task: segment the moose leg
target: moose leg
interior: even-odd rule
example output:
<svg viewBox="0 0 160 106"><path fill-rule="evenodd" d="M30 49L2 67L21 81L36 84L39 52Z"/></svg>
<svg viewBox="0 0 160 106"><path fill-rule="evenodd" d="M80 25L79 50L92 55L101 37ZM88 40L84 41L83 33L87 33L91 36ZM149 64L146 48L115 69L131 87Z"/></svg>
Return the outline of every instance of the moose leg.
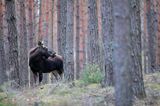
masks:
<svg viewBox="0 0 160 106"><path fill-rule="evenodd" d="M57 71L53 71L52 73L55 77L58 82L57 74Z"/></svg>
<svg viewBox="0 0 160 106"><path fill-rule="evenodd" d="M39 84L41 84L43 78L43 74L41 73L39 73Z"/></svg>
<svg viewBox="0 0 160 106"><path fill-rule="evenodd" d="M37 76L37 72L33 72L34 82L35 86L36 84Z"/></svg>
<svg viewBox="0 0 160 106"><path fill-rule="evenodd" d="M60 75L61 81L63 78L63 69L60 69L58 72L58 74Z"/></svg>

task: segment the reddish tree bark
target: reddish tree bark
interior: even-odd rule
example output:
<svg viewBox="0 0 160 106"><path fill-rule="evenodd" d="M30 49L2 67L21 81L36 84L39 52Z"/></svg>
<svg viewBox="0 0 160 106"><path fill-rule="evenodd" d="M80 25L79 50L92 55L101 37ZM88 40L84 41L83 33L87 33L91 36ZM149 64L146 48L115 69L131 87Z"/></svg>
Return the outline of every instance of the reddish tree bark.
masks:
<svg viewBox="0 0 160 106"><path fill-rule="evenodd" d="M86 45L87 30L88 29L87 26L88 26L88 22L87 19L88 21L87 6L87 1L85 0L80 0L79 3L80 3L79 7L80 15L80 28L79 43L79 61L80 67L79 65L81 71L83 69L85 64L86 64L86 60L87 56L86 51L87 50Z"/></svg>
<svg viewBox="0 0 160 106"><path fill-rule="evenodd" d="M34 13L35 9L34 4L34 0L27 0L26 4L25 2L26 8L26 15L27 13L26 18L26 24L27 30L28 44L28 50L29 50L35 46L36 44L36 37L37 35L33 32L35 32L34 29L34 20L35 22L34 17ZM28 74L29 86L33 85L34 83L33 74L28 66ZM28 52L28 56L29 58L29 54Z"/></svg>
<svg viewBox="0 0 160 106"><path fill-rule="evenodd" d="M80 62L79 57L79 47L80 41L79 43L80 39L80 36L79 38L80 34L80 4L79 0L76 0L75 3L75 10L74 8L75 14L75 37L74 41L76 41L75 44L75 57L76 55L75 62L76 60L75 67L76 79L79 79L80 75L80 64L79 60Z"/></svg>

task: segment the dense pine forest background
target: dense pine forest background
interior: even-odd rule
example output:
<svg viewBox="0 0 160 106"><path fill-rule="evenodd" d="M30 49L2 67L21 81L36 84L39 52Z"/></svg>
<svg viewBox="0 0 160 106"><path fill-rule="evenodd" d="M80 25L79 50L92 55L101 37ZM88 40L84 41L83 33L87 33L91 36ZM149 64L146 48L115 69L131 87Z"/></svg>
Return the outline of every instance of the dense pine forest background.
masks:
<svg viewBox="0 0 160 106"><path fill-rule="evenodd" d="M0 86L0 106L17 106L33 106L98 106L160 106L160 45L160 0L0 0ZM33 74L29 66L29 53L31 49L37 46L38 41L42 41L45 47L63 57L64 73L64 79L57 81L51 73L47 73L43 74L43 84L35 86Z"/></svg>

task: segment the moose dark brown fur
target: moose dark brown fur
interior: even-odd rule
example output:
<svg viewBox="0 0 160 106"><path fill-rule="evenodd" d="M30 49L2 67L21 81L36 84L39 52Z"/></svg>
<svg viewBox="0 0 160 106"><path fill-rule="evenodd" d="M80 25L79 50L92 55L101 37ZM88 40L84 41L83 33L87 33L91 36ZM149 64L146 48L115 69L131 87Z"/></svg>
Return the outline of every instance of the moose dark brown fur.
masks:
<svg viewBox="0 0 160 106"><path fill-rule="evenodd" d="M59 74L62 79L62 75L64 71L63 70L63 60L62 56L55 54L51 55L53 56L47 57L49 58L45 60L46 66L47 66L47 70L55 70L51 72L53 73L53 75L57 78L55 79L59 79L57 77L57 72Z"/></svg>
<svg viewBox="0 0 160 106"><path fill-rule="evenodd" d="M44 45L40 45L42 43L38 44L39 46L34 48L35 49L31 49L30 54L29 61L29 65L34 75L34 79L36 83L37 75L38 73L39 75L39 82L40 84L43 78L43 73L48 73L52 72L53 74L56 78L57 80L57 74L54 73L57 72L61 77L62 79L63 69L63 61L62 57L56 54L54 53L56 52L52 52L48 51L49 50L45 47L42 46Z"/></svg>

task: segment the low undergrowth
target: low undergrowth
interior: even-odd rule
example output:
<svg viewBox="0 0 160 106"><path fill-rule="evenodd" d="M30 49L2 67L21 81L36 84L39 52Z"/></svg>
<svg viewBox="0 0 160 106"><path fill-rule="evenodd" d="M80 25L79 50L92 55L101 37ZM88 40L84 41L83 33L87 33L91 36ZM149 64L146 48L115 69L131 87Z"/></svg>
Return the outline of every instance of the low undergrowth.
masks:
<svg viewBox="0 0 160 106"><path fill-rule="evenodd" d="M13 90L8 88L7 85L3 86L0 87L0 106L114 106L115 99L114 96L114 89L115 88L111 87L102 88L100 84L98 83L90 83L86 84L81 80L76 80L76 81L68 83L59 82L52 84L48 84L32 88L26 88L20 91L18 90ZM151 74L145 75L144 79L147 96L146 98L142 100L138 100L137 98L134 98L134 106L160 106L160 73L153 73L155 74Z"/></svg>
<svg viewBox="0 0 160 106"><path fill-rule="evenodd" d="M90 64L86 65L83 71L82 71L80 80L85 84L100 83L103 78L102 72L101 71L99 65L93 64Z"/></svg>

